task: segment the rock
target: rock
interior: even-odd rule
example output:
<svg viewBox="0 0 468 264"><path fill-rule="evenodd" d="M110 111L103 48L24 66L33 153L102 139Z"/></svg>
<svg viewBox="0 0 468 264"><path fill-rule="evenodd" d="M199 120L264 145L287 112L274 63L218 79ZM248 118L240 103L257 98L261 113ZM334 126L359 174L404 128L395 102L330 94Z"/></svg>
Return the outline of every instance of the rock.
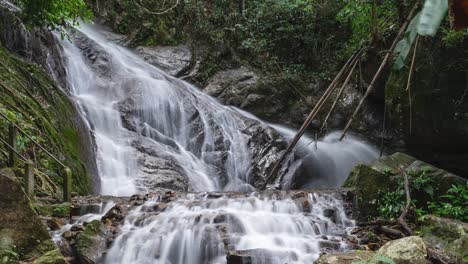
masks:
<svg viewBox="0 0 468 264"><path fill-rule="evenodd" d="M385 87L385 101L390 121L401 132L397 134L406 145L407 152L418 158L462 176L468 175L468 141L466 137L468 133L468 102L465 96L467 88L467 82L466 69L468 69L468 63L465 59L468 54L468 43L466 39L457 45L444 45L442 38L434 38L433 43L422 43L416 59L421 64L413 76L411 86L411 101L404 95L407 87L408 71L392 71ZM411 119L412 129L408 129ZM452 65L458 65L455 70Z"/></svg>
<svg viewBox="0 0 468 264"><path fill-rule="evenodd" d="M421 229L421 235L423 239L427 244L432 246L432 247L441 249L444 253L449 255L456 259L456 263L464 263L468 262L468 224L466 223L450 219L442 218L430 215L424 217Z"/></svg>
<svg viewBox="0 0 468 264"><path fill-rule="evenodd" d="M227 257L227 264L241 264L264 263L289 263L297 261L298 258L296 254L292 252L276 252L265 249L259 248L260 249L241 250L237 250L228 252Z"/></svg>
<svg viewBox="0 0 468 264"><path fill-rule="evenodd" d="M208 81L208 85L203 90L204 92L212 96L217 98L222 102L229 105L239 106L244 105L244 107L250 106L253 102L258 101L262 96L257 94L256 96L251 93L256 89L257 82L259 77L252 71L246 67L242 67L237 69L222 71L216 74Z"/></svg>
<svg viewBox="0 0 468 264"><path fill-rule="evenodd" d="M379 215L377 200L380 194L378 194L394 190L402 177L399 168L404 167L408 171L413 171L417 173L424 172L426 176L433 179L433 189L435 194L444 195L453 184L465 184L468 180L418 160L408 155L401 153L394 154L377 160L368 165L359 165L354 167L343 186L356 189L356 197L353 210L353 214L354 218L360 221L366 221L370 217L375 217ZM437 196L432 198L427 194L423 192L414 192L412 198L416 198L418 202L417 206L425 206L429 200L438 201L441 199Z"/></svg>
<svg viewBox="0 0 468 264"><path fill-rule="evenodd" d="M40 257L33 261L33 264L68 264L68 263L64 258L61 253L59 249L57 249L59 248L55 249L46 253Z"/></svg>
<svg viewBox="0 0 468 264"><path fill-rule="evenodd" d="M318 260L313 263L317 264L342 264L363 263L367 263L369 259L370 259L375 255L371 252L367 251L351 251L353 252L337 253L325 254L321 256L320 256Z"/></svg>
<svg viewBox="0 0 468 264"><path fill-rule="evenodd" d="M84 230L83 226L79 225L73 225L70 229L70 231L75 232L80 232Z"/></svg>
<svg viewBox="0 0 468 264"><path fill-rule="evenodd" d="M64 239L68 240L72 240L75 236L75 234L73 232L69 231L65 231L62 235Z"/></svg>
<svg viewBox="0 0 468 264"><path fill-rule="evenodd" d="M189 69L191 64L192 56L191 52L188 46L184 45L183 45L173 47L169 46L161 46L143 47L141 46L136 48L136 53L140 55L144 60L168 73L173 76L179 77L183 74Z"/></svg>
<svg viewBox="0 0 468 264"><path fill-rule="evenodd" d="M106 249L106 231L103 224L98 220L94 220L87 224L83 232L79 233L75 246L76 256L81 263L86 264L92 264L97 263L102 256Z"/></svg>
<svg viewBox="0 0 468 264"><path fill-rule="evenodd" d="M34 259L39 257L50 251L57 249L41 220L33 208L31 202L24 192L18 179L10 169L0 169L0 252L4 252L13 251L19 254L26 259ZM0 259L3 258L2 253L0 253Z"/></svg>
<svg viewBox="0 0 468 264"><path fill-rule="evenodd" d="M427 256L427 250L424 242L421 237L415 236L411 236L400 239L391 241L381 247L371 261L379 262L379 257L383 257L391 259L397 264L424 264L428 263Z"/></svg>
<svg viewBox="0 0 468 264"><path fill-rule="evenodd" d="M54 231L60 229L63 225L64 223L62 219L54 218L50 219L48 219L46 223L47 223L47 225L50 229L50 230Z"/></svg>
<svg viewBox="0 0 468 264"><path fill-rule="evenodd" d="M123 221L128 212L128 211L127 207L123 204L121 203L119 203L115 205L102 217L101 221L104 223L108 222L119 222Z"/></svg>

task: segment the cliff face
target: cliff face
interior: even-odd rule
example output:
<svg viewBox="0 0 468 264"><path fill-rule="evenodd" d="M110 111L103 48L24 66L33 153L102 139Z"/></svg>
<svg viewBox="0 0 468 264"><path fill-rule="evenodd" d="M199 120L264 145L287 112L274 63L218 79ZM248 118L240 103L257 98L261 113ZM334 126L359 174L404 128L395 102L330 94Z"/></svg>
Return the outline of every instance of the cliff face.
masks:
<svg viewBox="0 0 468 264"><path fill-rule="evenodd" d="M55 44L52 33L26 32L20 21L15 15L15 11L1 6L0 11L0 94L0 110L19 125L64 163L72 169L74 182L73 191L83 194L90 193L100 185L94 176L96 172L93 144L86 125L79 115L67 92L64 79L66 74L60 64L60 50ZM57 186L61 186L61 168L50 158L34 146L30 140L22 135L18 135L19 151L25 156L35 162L38 169L51 177ZM2 118L0 129L1 135L7 135L8 123ZM39 190L40 191L49 192L53 190ZM5 158L1 155L0 160Z"/></svg>
<svg viewBox="0 0 468 264"><path fill-rule="evenodd" d="M468 40L466 36L454 45L447 45L439 35L429 41L422 41L419 46L416 57L414 70L409 89L407 91L408 68L392 72L386 84L386 103L389 115L395 127L400 131L400 135L406 144L409 152L413 155L428 162L442 167L452 172L468 177L468 142L467 138L468 134Z"/></svg>

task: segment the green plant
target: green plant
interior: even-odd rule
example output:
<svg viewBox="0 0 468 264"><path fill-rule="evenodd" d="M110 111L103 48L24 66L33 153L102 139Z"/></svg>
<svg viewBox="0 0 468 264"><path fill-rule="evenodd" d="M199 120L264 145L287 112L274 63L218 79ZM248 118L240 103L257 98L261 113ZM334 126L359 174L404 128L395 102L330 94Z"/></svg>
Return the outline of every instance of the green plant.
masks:
<svg viewBox="0 0 468 264"><path fill-rule="evenodd" d="M20 0L19 2L22 8L22 14L23 20L30 28L34 27L45 28L49 30L58 30L62 33L62 37L65 36L64 28L71 26L79 25L79 20L89 21L92 17L92 13L87 7L83 0Z"/></svg>
<svg viewBox="0 0 468 264"><path fill-rule="evenodd" d="M464 185L453 185L448 191L446 195L440 196L447 201L439 202L431 202L428 206L432 213L439 216L447 217L464 221L468 221L468 183Z"/></svg>
<svg viewBox="0 0 468 264"><path fill-rule="evenodd" d="M4 264L11 264L18 263L18 262L20 259L20 254L15 251L15 247L12 248L14 249L7 249L0 251L1 263Z"/></svg>
<svg viewBox="0 0 468 264"><path fill-rule="evenodd" d="M406 201L406 197L404 189L403 179L400 175L396 180L396 187L395 191L383 193L380 194L380 198L378 200L380 216L386 219L390 219L398 217L401 213L405 205ZM430 167L425 167L418 171L412 170L406 171L410 182L410 193L422 192L423 194L427 195L432 198L434 194L434 189L433 187L435 183L433 178L428 175L431 169ZM416 212L419 218L420 217L425 214L423 209L417 208ZM412 202L414 208L416 204L419 204L417 199L414 197L412 197Z"/></svg>

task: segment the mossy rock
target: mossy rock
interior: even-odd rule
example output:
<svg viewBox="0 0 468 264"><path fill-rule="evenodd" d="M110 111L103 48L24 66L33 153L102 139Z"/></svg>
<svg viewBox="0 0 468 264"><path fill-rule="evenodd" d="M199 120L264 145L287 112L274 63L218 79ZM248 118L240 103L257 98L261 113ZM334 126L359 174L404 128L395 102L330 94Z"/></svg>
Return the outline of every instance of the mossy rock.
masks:
<svg viewBox="0 0 468 264"><path fill-rule="evenodd" d="M105 236L106 231L103 222L102 224L99 220L95 220L88 223L83 231L79 234L75 248L78 258L81 263L94 263L98 261L102 254L106 249Z"/></svg>
<svg viewBox="0 0 468 264"><path fill-rule="evenodd" d="M379 214L378 203L377 203L380 193L389 191L396 186L396 183L393 175L385 173L367 165L360 164L354 167L344 185L344 187L353 188L356 190L356 197L353 203L353 217L358 220L365 221L370 217L374 217Z"/></svg>
<svg viewBox="0 0 468 264"><path fill-rule="evenodd" d="M464 37L458 45L447 46L442 39L442 29L437 37L421 41L418 47L416 60L410 87L411 101L407 90L407 86L409 69L405 67L399 71L393 71L386 83L385 96L388 113L391 121L399 131L410 153L418 157L461 175L465 176L468 171L468 165L466 161L468 157L468 142L465 137L468 133L468 101L466 96L468 87L468 75L466 71L468 67L468 37Z"/></svg>
<svg viewBox="0 0 468 264"><path fill-rule="evenodd" d="M71 169L73 173L73 191L83 195L91 193L93 189L91 181L89 155L85 149L79 131L83 130L78 120L78 115L70 98L39 67L22 59L3 48L0 43L0 81L0 111L5 114L31 136L32 136ZM56 190L44 190L40 188L35 189L37 193L43 192L47 195L56 195L61 193L63 168L42 151L33 150L34 146L32 142L22 134L18 134L18 141L22 142L19 150L24 153L34 153L32 158L37 161L35 165L39 170L47 175L54 181ZM6 120L0 117L0 134L7 134L8 125ZM1 160L4 156L0 156L0 164ZM36 173L36 177L42 176ZM0 21L0 30L2 26ZM41 187L38 183L37 187Z"/></svg>
<svg viewBox="0 0 468 264"><path fill-rule="evenodd" d="M59 248L55 249L46 253L40 257L38 259L34 260L33 264L66 264L68 263L64 258L59 249L57 249Z"/></svg>
<svg viewBox="0 0 468 264"><path fill-rule="evenodd" d="M425 206L429 200L436 201L442 200L437 197L445 194L453 185L466 183L466 179L455 175L446 171L433 166L403 153L397 153L377 160L368 165L359 165L353 168L343 187L354 188L356 191L356 199L354 203L354 217L361 221L366 221L370 218L374 218L379 216L379 205L377 201L382 194L396 190L400 181L402 181L401 169L404 168L406 172L424 172L425 176L432 179L432 188L434 191L434 197L430 197L429 195L422 192L413 192L412 196L418 200L418 206Z"/></svg>
<svg viewBox="0 0 468 264"><path fill-rule="evenodd" d="M446 252L444 253L451 255L459 263L468 263L468 251L466 250L468 247L468 224L455 220L437 217L431 215L424 217L424 218L420 231L421 235L425 242L432 246L441 248Z"/></svg>
<svg viewBox="0 0 468 264"><path fill-rule="evenodd" d="M2 169L0 172L0 247L1 251L5 251L14 252L18 254L20 258L29 259L33 259L39 257L48 252L57 249L45 227L36 213L29 199L24 192L19 181L10 169Z"/></svg>

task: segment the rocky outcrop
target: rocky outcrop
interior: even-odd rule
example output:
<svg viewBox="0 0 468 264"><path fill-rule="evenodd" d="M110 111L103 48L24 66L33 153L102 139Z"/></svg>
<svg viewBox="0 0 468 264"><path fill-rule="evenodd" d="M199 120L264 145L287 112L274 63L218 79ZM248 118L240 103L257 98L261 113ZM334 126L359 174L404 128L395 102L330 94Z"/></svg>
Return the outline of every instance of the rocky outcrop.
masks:
<svg viewBox="0 0 468 264"><path fill-rule="evenodd" d="M31 131L35 133L31 135L51 145L46 148L73 170L74 190L83 194L92 192L94 187L98 190L100 184L97 171L93 140L88 128L80 114L76 111L77 107L70 98L66 80L66 74L62 59L62 51L57 42L57 38L52 32L36 30L27 31L18 16L18 10L5 7L5 2L0 2L0 60L2 64L0 71L1 80L5 86L0 87L0 108L5 109L15 115L26 125L31 126ZM40 160L40 164L55 163L50 159L46 161ZM1 134L6 131L0 128ZM60 173L57 169L54 173ZM29 149L32 146L25 146Z"/></svg>
<svg viewBox="0 0 468 264"><path fill-rule="evenodd" d="M161 69L170 75L177 77L180 77L189 70L190 66L191 66L192 56L190 49L185 45L181 45L179 46L147 46L145 47L141 46L136 48L136 53L141 56L144 60L153 65Z"/></svg>
<svg viewBox="0 0 468 264"><path fill-rule="evenodd" d="M463 36L453 43L441 38L442 33L430 40L421 42L418 48L414 73L411 80L411 101L407 93L408 68L397 71L393 71L385 87L385 98L390 120L398 130L401 137L406 146L406 151L417 158L458 174L464 177L468 177L468 142L465 138L468 134L468 63L465 59L468 55L468 38Z"/></svg>
<svg viewBox="0 0 468 264"><path fill-rule="evenodd" d="M384 257L393 260L397 264L424 264L429 263L427 259L427 250L423 240L417 236L411 236L389 242L377 251L375 256L370 260L376 263L379 263L379 258Z"/></svg>
<svg viewBox="0 0 468 264"><path fill-rule="evenodd" d="M357 165L351 172L344 185L346 187L355 188L356 192L356 198L353 215L357 220L366 221L370 217L375 217L379 215L378 209L379 207L378 200L381 194L396 190L398 182L402 180L401 169L418 174L424 173L426 177L431 178L433 191L437 196L433 199L429 197L427 193L419 192L412 193L413 198L419 201L418 206L425 206L427 200L439 201L438 196L445 194L453 184L465 184L466 180L463 178L428 164L415 158L402 153L395 153L393 155L379 159L367 165Z"/></svg>
<svg viewBox="0 0 468 264"><path fill-rule="evenodd" d="M10 169L0 169L0 259L7 260L7 263L13 263L20 260L34 260L34 264L58 264L67 263L61 255L42 223L39 217L33 208L31 202L22 189L20 181Z"/></svg>
<svg viewBox="0 0 468 264"><path fill-rule="evenodd" d="M468 253L466 249L468 248L468 224L458 221L429 215L424 217L421 227L421 236L426 243L437 249L442 250L444 254L451 256L457 263L466 263L468 260Z"/></svg>
<svg viewBox="0 0 468 264"><path fill-rule="evenodd" d="M365 221L370 217L375 217L379 215L378 208L379 207L378 200L381 194L395 190L402 177L400 168L404 168L407 172L424 173L427 177L432 178L434 193L440 195L445 194L453 184L466 184L465 179L416 159L403 153L397 153L390 156L382 158L368 165L358 165L353 169L345 183L344 186L356 189L356 196L355 209L353 215L357 220ZM413 193L413 198L418 198L420 205L425 206L427 202L432 199L423 193ZM439 200L441 198L435 197L433 201Z"/></svg>
<svg viewBox="0 0 468 264"><path fill-rule="evenodd" d="M258 73L245 66L238 68L219 71L209 79L203 91L219 100L224 104L238 107L269 121L285 123L293 127L298 127L302 124L321 96L326 87L326 83L311 83L307 85L300 82L294 82L283 76ZM376 141L383 136L386 140L390 140L393 132L389 130L382 135L380 122L382 118L371 103L365 102L363 110L352 126L353 130L367 136L372 140ZM343 128L362 97L354 85L349 85L345 90L326 126L329 131ZM322 124L333 102L335 95L326 103L310 126L310 130L318 131Z"/></svg>
<svg viewBox="0 0 468 264"><path fill-rule="evenodd" d="M406 264L425 264L430 263L427 258L427 250L423 240L417 236L411 236L389 242L382 247L377 251L353 251L342 253L335 253L322 255L315 263L320 264L341 264L364 263L376 263L374 264L383 263Z"/></svg>

